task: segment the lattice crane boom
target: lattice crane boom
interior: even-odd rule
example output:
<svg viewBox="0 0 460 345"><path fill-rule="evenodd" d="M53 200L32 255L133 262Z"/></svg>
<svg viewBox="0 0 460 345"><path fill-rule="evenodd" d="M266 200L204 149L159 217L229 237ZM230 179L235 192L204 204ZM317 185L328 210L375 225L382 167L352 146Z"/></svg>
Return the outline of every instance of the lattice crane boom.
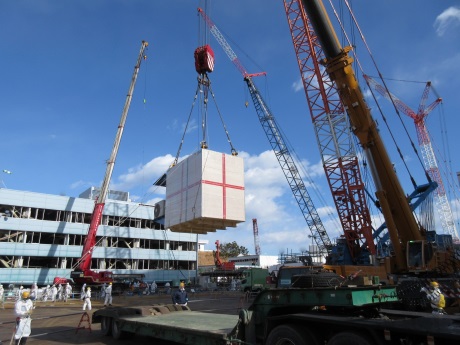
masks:
<svg viewBox="0 0 460 345"><path fill-rule="evenodd" d="M431 111L442 102L442 98L438 98L428 106L425 106L431 86L431 82L427 82L417 112L414 111L396 96L390 92L371 77L364 74L364 77L370 86L395 105L397 109L413 119L416 128L417 136L425 169L430 178L439 185L435 192L436 205L444 233L450 234L455 240L459 241L459 238L450 204L446 194L446 192L439 169L425 120Z"/></svg>
<svg viewBox="0 0 460 345"><path fill-rule="evenodd" d="M203 9L198 8L198 12L206 23L210 31L231 61L244 77L249 76L255 76L266 75L266 72L262 72L251 74L248 73L233 50L212 20L207 16Z"/></svg>
<svg viewBox="0 0 460 345"><path fill-rule="evenodd" d="M252 77L265 74L264 72L253 74L249 74L243 66L230 46L215 25L202 9L198 9L199 13L203 18L209 27L211 32L231 60L243 76L248 88L261 124L263 128L292 191L295 198L321 253L325 254L331 251L332 244L324 226L302 179L299 171L288 147L285 142L275 118L256 87L252 81Z"/></svg>
<svg viewBox="0 0 460 345"><path fill-rule="evenodd" d="M252 218L253 224L254 241L255 247L255 253L256 255L260 255L260 249L259 236L257 220L255 217L253 220Z"/></svg>
<svg viewBox="0 0 460 345"><path fill-rule="evenodd" d="M320 64L325 55L315 32L300 0L284 0L284 5L305 93L325 172L332 194L352 261L356 262L363 248L367 248L368 253L372 255L377 254L372 234L372 226L370 212L367 205L365 194L365 188L361 175L358 158L354 148L353 139L348 118L338 95L336 86L329 77L325 70Z"/></svg>

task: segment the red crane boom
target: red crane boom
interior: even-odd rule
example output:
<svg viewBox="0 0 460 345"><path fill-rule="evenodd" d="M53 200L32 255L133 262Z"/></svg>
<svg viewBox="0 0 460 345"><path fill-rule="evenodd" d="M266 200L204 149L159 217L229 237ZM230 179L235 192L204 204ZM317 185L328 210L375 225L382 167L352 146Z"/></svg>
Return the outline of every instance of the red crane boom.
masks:
<svg viewBox="0 0 460 345"><path fill-rule="evenodd" d="M348 118L338 94L336 86L320 63L324 59L325 55L310 21L306 13L301 0L284 0L285 9L300 72L302 79L312 121L321 155L323 166L340 220L351 259L355 264L359 259L362 249L366 249L370 255L376 255L376 250L372 235L371 217L366 200L364 183L362 179L357 155L354 149L352 135Z"/></svg>
<svg viewBox="0 0 460 345"><path fill-rule="evenodd" d="M94 206L89 229L88 234L85 239L81 258L78 265L78 269L71 272L71 277L76 283L99 284L110 282L112 281L112 271L95 271L91 270L91 264L93 251L96 244L96 236L98 227L101 222L102 215L109 189L109 185L114 167L126 120L139 70L142 60L146 58L144 52L149 43L143 40L133 74L120 121L114 143L109 160L107 162L107 166L102 186Z"/></svg>

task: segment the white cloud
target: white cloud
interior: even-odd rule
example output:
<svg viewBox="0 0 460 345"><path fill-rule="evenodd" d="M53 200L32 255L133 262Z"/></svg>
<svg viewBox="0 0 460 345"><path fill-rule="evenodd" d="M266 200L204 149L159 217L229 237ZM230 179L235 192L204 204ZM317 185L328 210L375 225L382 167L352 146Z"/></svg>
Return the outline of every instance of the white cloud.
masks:
<svg viewBox="0 0 460 345"><path fill-rule="evenodd" d="M250 252L254 252L254 243L252 218L258 219L261 250L264 255L277 255L281 252L291 251L296 252L307 249L312 240L308 237L310 230L292 193L273 150L267 150L257 154L251 154L241 150L238 155L244 160L245 172L245 196L246 222L240 224L235 228L229 228L224 231L220 230L206 235L199 235L203 239L207 239L211 250L216 239L222 243L236 241L240 245L247 247ZM166 173L174 159L173 155L167 154L154 158L145 164L141 164L131 167L125 172L113 178L110 188L116 190L129 191L131 200L135 202L154 204L165 197L165 188L153 186L153 182ZM324 176L324 172L321 160L314 164L305 159L296 160L296 164L310 193L314 188L317 194L316 182L311 183L312 177ZM324 218L334 212L330 207L321 205L314 202L320 217ZM323 221L325 226L331 229L332 233L331 238L336 237L337 227L331 220ZM84 181L76 181L71 188L80 188L84 186L95 185Z"/></svg>
<svg viewBox="0 0 460 345"><path fill-rule="evenodd" d="M262 253L266 255L277 255L281 252L291 251L296 252L307 248L311 241L308 237L310 231L289 186L273 151L269 150L253 155L243 151L239 152L239 157L243 158L245 167L245 196L246 222L240 224L235 228L229 228L224 231L220 230L206 235L200 235L201 239L208 240L209 246L205 249L213 249L214 242L218 239L222 244L235 241L240 245L245 246L252 254L254 250L254 243L252 219L256 218L258 222L260 242ZM111 186L112 189L130 191L132 201L153 204L164 198L165 188L150 186L148 197L140 196L140 192L132 190L138 189L147 181L151 184L166 171L175 157L168 155L157 157L146 164L130 168L127 173L121 174ZM317 176L324 174L321 162L312 165L304 159L298 166L299 170L307 170L310 176ZM331 207L315 204L321 217L331 214ZM330 224L334 238L337 226L328 220L324 225ZM308 181L303 181L309 186ZM301 163L303 169L299 169Z"/></svg>
<svg viewBox="0 0 460 345"><path fill-rule="evenodd" d="M300 91L304 89L303 82L301 78L300 77L297 81L293 82L292 87L295 92L296 92Z"/></svg>
<svg viewBox="0 0 460 345"><path fill-rule="evenodd" d="M218 239L222 244L234 241L248 248L250 253L254 253L254 243L252 219L257 218L258 224L260 245L262 254L267 255L277 255L282 252L290 251L297 253L308 248L311 241L308 236L310 231L276 158L272 151L266 151L256 155L252 155L246 152L240 152L238 156L243 157L245 166L245 186L246 222L238 225L236 229L229 228L225 231L219 231L200 236L201 239L206 239L211 246ZM317 176L320 168L323 175L321 162L310 166L307 161L303 161L304 169ZM337 221L333 222L326 221L324 225L331 229L333 238L337 237ZM319 214L324 215L331 215L332 208L315 205Z"/></svg>
<svg viewBox="0 0 460 345"><path fill-rule="evenodd" d="M437 17L434 23L434 27L438 36L442 36L449 30L459 25L460 23L460 8L456 7L450 7L445 10L439 15Z"/></svg>
<svg viewBox="0 0 460 345"><path fill-rule="evenodd" d="M129 169L127 173L120 175L115 182L111 184L111 189L120 190L129 190L147 184L145 183L151 184L165 173L174 160L173 156L169 154L163 156L157 157L153 159L144 165L140 165ZM152 186L151 188L155 189L157 187Z"/></svg>
<svg viewBox="0 0 460 345"><path fill-rule="evenodd" d="M93 185L92 182L84 181L82 179L71 184L70 187L72 189L81 189L83 187L88 187Z"/></svg>

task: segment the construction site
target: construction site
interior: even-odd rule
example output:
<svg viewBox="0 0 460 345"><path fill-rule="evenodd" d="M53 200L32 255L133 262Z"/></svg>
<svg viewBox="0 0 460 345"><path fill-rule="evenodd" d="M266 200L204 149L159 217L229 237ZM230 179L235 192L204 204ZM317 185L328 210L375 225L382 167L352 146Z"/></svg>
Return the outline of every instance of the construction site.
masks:
<svg viewBox="0 0 460 345"><path fill-rule="evenodd" d="M257 87L270 71L250 71L234 50L235 45L208 14L209 2L203 1L195 14L199 22L198 44L193 53L196 85L190 112L184 123L176 155L170 155L167 170L157 174L150 188L163 190L162 199L149 203L134 203L128 198L112 201L123 193L110 190L112 175L139 73L147 58L148 41L141 42L121 116L100 189L86 199L43 196L0 188L0 211L5 221L0 226L2 256L1 281L11 283L5 310L13 309L13 304L30 299L28 286L70 284L83 295L64 303L47 303L37 298L27 315L19 317L17 325L6 320L11 317L2 312L1 341L19 344L23 337L32 343L117 344L126 339L140 343L156 341L166 344L341 345L405 344L446 345L460 341L460 239L457 213L459 181L445 166L432 139L426 117L444 103L431 81L425 82L417 111L412 109L388 87L389 82L376 61L349 0L340 1L339 7L321 0L283 0L283 6L298 67L299 89L307 100L303 111L312 127L325 179L335 218L335 227L325 220L325 209L317 204L316 187L284 132L264 93ZM247 192L249 156L237 150L213 89L215 76L223 62L232 64L248 98L245 106L255 113L290 192L290 205L304 222L304 237L312 242L298 241L305 250L279 253L277 263L263 261L262 240L264 235L257 218L246 219L253 199L262 197ZM200 238L224 232L238 243L245 227L250 230L255 255L222 256L223 243L216 239L212 257L199 254ZM134 277L109 306L98 297L102 287L112 286L120 276ZM214 149L210 123L216 116L228 149ZM200 128L194 152L183 152L193 127ZM19 330L23 318L41 324L28 335ZM134 295L131 284L140 282L147 288ZM11 296L17 284L25 285L27 292ZM389 117L397 117L403 129L388 125ZM93 289L93 310L80 307L90 299ZM159 283L157 293L150 296L148 286ZM262 181L269 176L261 169L255 178ZM188 297L179 303L175 298L178 291ZM216 60L218 49L229 61ZM406 159L408 149L412 160Z"/></svg>

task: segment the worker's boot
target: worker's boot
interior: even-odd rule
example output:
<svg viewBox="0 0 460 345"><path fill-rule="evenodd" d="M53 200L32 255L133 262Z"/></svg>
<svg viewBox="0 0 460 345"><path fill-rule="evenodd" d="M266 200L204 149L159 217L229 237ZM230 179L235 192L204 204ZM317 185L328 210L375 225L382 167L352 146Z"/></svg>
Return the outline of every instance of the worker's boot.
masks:
<svg viewBox="0 0 460 345"><path fill-rule="evenodd" d="M23 337L19 339L16 339L15 345L22 345L26 344L27 340L27 337Z"/></svg>

